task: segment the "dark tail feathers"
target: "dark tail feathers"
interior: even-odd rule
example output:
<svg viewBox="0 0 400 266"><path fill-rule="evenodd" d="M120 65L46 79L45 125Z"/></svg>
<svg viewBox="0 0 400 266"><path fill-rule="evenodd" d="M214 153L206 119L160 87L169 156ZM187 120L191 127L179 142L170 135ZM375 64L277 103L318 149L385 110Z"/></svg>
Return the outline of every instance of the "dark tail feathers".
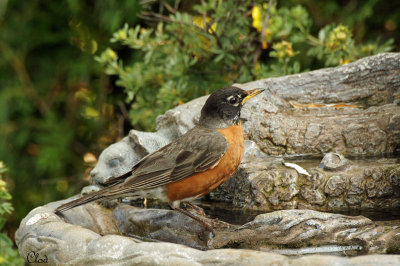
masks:
<svg viewBox="0 0 400 266"><path fill-rule="evenodd" d="M105 194L113 187L111 186L112 187L107 187L96 192L82 196L82 197L72 201L64 204L56 208L55 211L56 213L60 213L78 206L104 198L105 198Z"/></svg>

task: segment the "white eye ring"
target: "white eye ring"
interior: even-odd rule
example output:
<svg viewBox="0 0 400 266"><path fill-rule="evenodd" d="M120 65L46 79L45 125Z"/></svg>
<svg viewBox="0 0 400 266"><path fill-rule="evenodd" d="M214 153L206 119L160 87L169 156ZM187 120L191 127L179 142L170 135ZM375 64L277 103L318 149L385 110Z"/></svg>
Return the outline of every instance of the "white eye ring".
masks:
<svg viewBox="0 0 400 266"><path fill-rule="evenodd" d="M227 102L232 105L234 106L238 106L239 102L239 97L237 96L230 96L227 98Z"/></svg>

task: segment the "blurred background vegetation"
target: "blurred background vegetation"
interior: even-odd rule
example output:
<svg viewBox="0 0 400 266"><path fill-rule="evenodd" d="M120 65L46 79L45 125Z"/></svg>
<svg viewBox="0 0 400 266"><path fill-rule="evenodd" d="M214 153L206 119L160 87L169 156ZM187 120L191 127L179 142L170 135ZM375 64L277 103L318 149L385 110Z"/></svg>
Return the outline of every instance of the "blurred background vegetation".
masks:
<svg viewBox="0 0 400 266"><path fill-rule="evenodd" d="M22 218L34 207L76 194L88 180L88 175L102 149L126 135L130 128L153 130L155 126L155 117L172 107L236 82L246 82L258 79L295 73L348 63L362 57L382 52L400 50L400 3L396 1L370 0L331 0L323 1L311 0L227 1L207 0L196 1L158 0L117 1L113 0L81 1L77 0L53 1L30 0L23 3L13 0L0 0L0 75L1 79L0 102L0 158L9 170L5 177L15 210L2 230L12 237Z"/></svg>

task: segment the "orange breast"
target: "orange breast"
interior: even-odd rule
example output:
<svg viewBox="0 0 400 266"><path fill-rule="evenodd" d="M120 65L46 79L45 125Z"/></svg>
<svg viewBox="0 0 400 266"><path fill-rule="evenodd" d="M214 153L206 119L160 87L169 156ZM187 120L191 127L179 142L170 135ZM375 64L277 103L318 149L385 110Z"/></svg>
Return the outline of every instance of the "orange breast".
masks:
<svg viewBox="0 0 400 266"><path fill-rule="evenodd" d="M244 138L241 123L224 129L217 130L225 137L229 144L228 150L215 167L206 171L199 173L180 181L172 183L166 185L166 195L169 201L173 201L196 197L205 195L212 191L228 179L234 174L242 159L244 150Z"/></svg>

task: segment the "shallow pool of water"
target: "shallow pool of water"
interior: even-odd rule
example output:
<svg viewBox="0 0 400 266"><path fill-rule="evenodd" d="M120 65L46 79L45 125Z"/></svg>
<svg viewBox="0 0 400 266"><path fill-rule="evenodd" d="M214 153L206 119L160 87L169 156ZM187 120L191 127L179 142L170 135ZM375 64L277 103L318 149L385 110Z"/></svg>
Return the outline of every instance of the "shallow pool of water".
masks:
<svg viewBox="0 0 400 266"><path fill-rule="evenodd" d="M237 208L232 207L232 205L228 203L220 202L215 202L199 201L195 204L201 207L205 210L206 214L213 218L217 218L224 221L232 224L241 225L251 221L259 214L265 213L265 211L249 210L245 210ZM357 211L339 212L342 214L352 216L356 216L360 215L368 218L376 222L383 221L392 221L392 223L400 225L400 209L398 210L369 211Z"/></svg>

